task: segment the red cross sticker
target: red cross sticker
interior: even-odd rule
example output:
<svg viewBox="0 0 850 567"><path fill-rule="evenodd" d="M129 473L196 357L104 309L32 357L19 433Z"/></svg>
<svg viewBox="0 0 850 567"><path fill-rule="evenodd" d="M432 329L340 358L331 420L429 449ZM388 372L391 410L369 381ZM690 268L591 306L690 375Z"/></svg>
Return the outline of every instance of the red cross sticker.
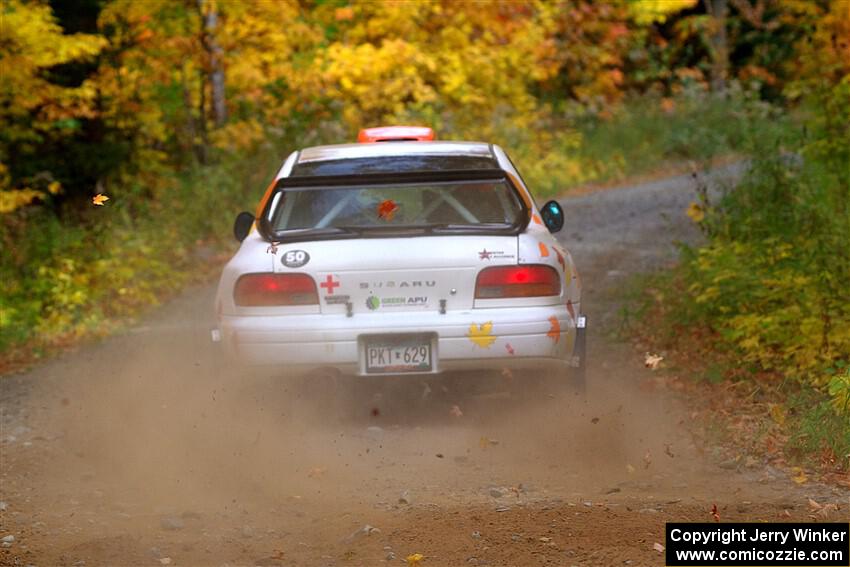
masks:
<svg viewBox="0 0 850 567"><path fill-rule="evenodd" d="M327 288L327 295L333 295L334 288L339 287L340 283L334 280L332 275L328 275L325 281L320 283L320 288Z"/></svg>

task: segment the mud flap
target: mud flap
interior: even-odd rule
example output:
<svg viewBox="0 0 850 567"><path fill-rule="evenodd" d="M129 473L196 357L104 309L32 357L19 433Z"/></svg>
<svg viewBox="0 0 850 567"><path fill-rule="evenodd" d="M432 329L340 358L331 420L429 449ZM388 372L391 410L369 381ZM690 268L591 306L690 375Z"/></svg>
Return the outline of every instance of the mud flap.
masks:
<svg viewBox="0 0 850 567"><path fill-rule="evenodd" d="M586 345L587 319L586 315L580 314L577 319L576 324L576 335L572 360L573 362L572 377L571 381L573 386L578 393L584 394L586 390L586 370L587 366Z"/></svg>

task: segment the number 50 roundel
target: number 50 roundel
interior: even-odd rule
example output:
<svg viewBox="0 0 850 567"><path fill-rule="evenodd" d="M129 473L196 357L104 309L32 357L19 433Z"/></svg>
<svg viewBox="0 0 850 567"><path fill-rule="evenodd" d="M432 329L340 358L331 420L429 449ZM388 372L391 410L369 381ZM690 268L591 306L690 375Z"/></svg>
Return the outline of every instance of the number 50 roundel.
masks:
<svg viewBox="0 0 850 567"><path fill-rule="evenodd" d="M309 254L305 251L301 250L292 250L285 252L282 256L282 263L286 266L292 268L298 268L304 266L309 262L310 258Z"/></svg>

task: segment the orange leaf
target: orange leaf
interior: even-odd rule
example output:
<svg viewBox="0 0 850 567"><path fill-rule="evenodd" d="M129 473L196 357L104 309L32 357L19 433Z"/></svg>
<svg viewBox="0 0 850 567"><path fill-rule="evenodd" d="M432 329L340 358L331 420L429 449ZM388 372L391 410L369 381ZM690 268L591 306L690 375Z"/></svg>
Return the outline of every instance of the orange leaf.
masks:
<svg viewBox="0 0 850 567"><path fill-rule="evenodd" d="M554 343L558 342L560 338L560 331L561 333L560 325L558 320L554 315L549 318L550 325L550 329L547 333L547 336L552 339Z"/></svg>
<svg viewBox="0 0 850 567"><path fill-rule="evenodd" d="M377 213L380 218L387 221L391 221L395 215L399 208L395 201L387 199L381 202L378 207Z"/></svg>
<svg viewBox="0 0 850 567"><path fill-rule="evenodd" d="M345 7L340 7L335 10L335 20L340 21L352 20L354 17L354 9L350 5Z"/></svg>
<svg viewBox="0 0 850 567"><path fill-rule="evenodd" d="M136 40L138 43L142 43L154 36L154 32L150 29L144 29L136 36Z"/></svg>
<svg viewBox="0 0 850 567"><path fill-rule="evenodd" d="M105 201L109 200L109 197L100 193L98 194L92 198L92 203L97 206L103 206Z"/></svg>
<svg viewBox="0 0 850 567"><path fill-rule="evenodd" d="M555 247L555 251L557 258L558 262L560 265L565 275L565 277L567 277L567 273L566 269L565 260L563 254L556 248Z"/></svg>

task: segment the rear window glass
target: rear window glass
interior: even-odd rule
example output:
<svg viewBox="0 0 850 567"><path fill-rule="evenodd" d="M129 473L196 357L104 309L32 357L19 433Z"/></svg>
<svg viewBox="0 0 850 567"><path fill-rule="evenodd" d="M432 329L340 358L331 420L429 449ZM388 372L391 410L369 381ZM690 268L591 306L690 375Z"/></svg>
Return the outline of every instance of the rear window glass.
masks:
<svg viewBox="0 0 850 567"><path fill-rule="evenodd" d="M416 171L474 170L479 169L498 169L498 164L492 157L461 155L415 155L413 156L396 156L331 160L326 160L296 164L291 173L292 177L349 175L355 174L409 172Z"/></svg>
<svg viewBox="0 0 850 567"><path fill-rule="evenodd" d="M383 184L371 186L291 189L285 190L272 217L272 228L276 231L354 227L358 228L423 227L454 225L469 227L513 226L520 220L523 208L513 188L504 181L486 181L408 184L402 185Z"/></svg>

